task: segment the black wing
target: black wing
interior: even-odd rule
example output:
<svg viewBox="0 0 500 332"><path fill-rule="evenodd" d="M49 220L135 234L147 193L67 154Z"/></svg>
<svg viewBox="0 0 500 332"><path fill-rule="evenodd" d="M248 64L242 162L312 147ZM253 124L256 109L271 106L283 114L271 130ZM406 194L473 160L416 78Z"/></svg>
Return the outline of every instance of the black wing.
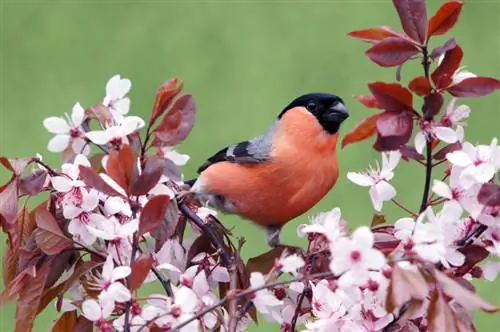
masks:
<svg viewBox="0 0 500 332"><path fill-rule="evenodd" d="M239 143L225 148L219 151L211 157L198 169L198 173L200 173L210 166L216 163L226 161L244 164L254 164L259 163L267 159L261 154L256 154L252 148L253 146L251 141L244 141Z"/></svg>

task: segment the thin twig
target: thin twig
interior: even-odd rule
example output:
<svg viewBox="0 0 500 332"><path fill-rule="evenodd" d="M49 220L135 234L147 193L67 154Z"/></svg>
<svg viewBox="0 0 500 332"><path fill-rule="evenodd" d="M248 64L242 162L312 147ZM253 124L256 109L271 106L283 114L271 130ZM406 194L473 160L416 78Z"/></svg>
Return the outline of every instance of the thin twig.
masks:
<svg viewBox="0 0 500 332"><path fill-rule="evenodd" d="M223 266L228 267L230 260L228 255L224 247L222 240L217 236L212 228L200 218L196 214L196 213L189 208L185 203L180 202L179 207L180 211L189 219L195 223L200 229L209 239L212 244L216 249L221 251L221 260Z"/></svg>
<svg viewBox="0 0 500 332"><path fill-rule="evenodd" d="M401 203L395 199L391 199L392 202L400 208L414 217L417 217L418 215L418 214L412 211Z"/></svg>
<svg viewBox="0 0 500 332"><path fill-rule="evenodd" d="M236 332L236 330L238 322L239 315L236 314L237 299L232 299L229 303L228 313L229 315L228 332ZM232 292L236 291L237 285L237 278L236 267L234 263L233 263L230 268L230 274L231 278L230 283L230 292Z"/></svg>
<svg viewBox="0 0 500 332"><path fill-rule="evenodd" d="M126 304L125 308L124 325L124 332L130 332L130 323L129 319L130 315L130 311L132 304L132 299L130 299ZM132 267L134 263L136 254L139 246L137 233L133 234L132 249L130 261L130 265L132 269ZM129 289L130 287L130 282L131 284L130 276L130 274L127 278L127 282ZM134 216L135 218L135 214L134 212Z"/></svg>
<svg viewBox="0 0 500 332"><path fill-rule="evenodd" d="M422 200L419 211L421 213L426 209L428 201L430 189L430 184L432 176L432 167L433 169L432 160L432 140L430 136L426 136L426 173L425 178L424 189L422 197ZM427 45L422 47L423 57L422 66L423 64L424 73L426 78L429 78L429 65L430 65L428 53ZM433 114L427 110L423 109L422 112L426 121L431 121L433 118Z"/></svg>
<svg viewBox="0 0 500 332"><path fill-rule="evenodd" d="M308 287L305 287L305 288L300 295L294 315L291 322L291 332L295 332L296 330L296 326L297 322L300 312L301 307L305 297Z"/></svg>
<svg viewBox="0 0 500 332"><path fill-rule="evenodd" d="M314 280L315 279L333 277L335 273L331 272L324 272L306 276L302 276L287 280L283 281L279 281L263 285L252 289L248 289L230 297L227 296L223 299L217 303L207 308L196 315L185 321L177 326L173 327L172 332L178 331L183 327L195 320L214 310L219 307L224 305L228 301L234 297L238 299L263 289L272 288L277 286L289 284L298 281Z"/></svg>

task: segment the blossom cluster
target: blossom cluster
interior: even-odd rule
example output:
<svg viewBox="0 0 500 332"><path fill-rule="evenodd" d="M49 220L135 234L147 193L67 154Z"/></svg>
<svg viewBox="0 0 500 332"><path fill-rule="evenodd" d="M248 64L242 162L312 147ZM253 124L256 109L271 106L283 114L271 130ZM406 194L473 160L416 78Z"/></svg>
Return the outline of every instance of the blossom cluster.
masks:
<svg viewBox="0 0 500 332"><path fill-rule="evenodd" d="M301 330L309 332L442 331L475 331L472 314L476 309L494 313L500 309L476 296L472 279L495 280L500 270L500 147L495 137L489 144L473 144L465 139L466 121L475 114L459 98L484 96L500 89L500 81L466 72L460 66L463 52L453 38L431 51L428 44L432 36L444 34L455 25L463 3L450 0L428 22L424 1L394 0L405 34L383 27L350 32L351 36L373 44L366 55L382 67L400 66L419 55L425 73L408 84L375 82L368 85L372 94L357 97L366 107L381 110L354 127L342 140L344 146L377 136L374 149L381 152L381 163L363 172L346 172L346 177L354 184L367 188L375 212L372 222L351 231L339 208L319 214L297 228L297 234L307 245L307 250L284 245L244 261L240 254L245 239L235 238L218 219L217 212L186 195L181 168L190 158L174 150L193 129L196 110L193 96L184 93L182 83L174 78L159 86L148 122L129 114L131 81L116 74L106 83L104 99L87 108L76 102L70 116L46 118L43 124L52 135L47 150L64 154L61 168L52 168L39 157L20 159L0 158L0 163L12 173L11 179L0 187L0 226L8 237L3 263L5 287L0 294L0 305L17 299L16 330L31 330L35 317L52 302L60 314L51 331L81 330L114 331L245 331L258 315L286 332ZM421 208L415 210L397 199L397 189L391 182L401 161L421 163L425 179ZM402 210L397 219L389 220L383 213L384 204L394 204ZM47 198L32 211L27 206L30 196ZM145 294L143 286L155 283L163 290L157 294ZM422 112L414 109L413 95L423 97ZM452 95L444 108L445 93Z"/></svg>

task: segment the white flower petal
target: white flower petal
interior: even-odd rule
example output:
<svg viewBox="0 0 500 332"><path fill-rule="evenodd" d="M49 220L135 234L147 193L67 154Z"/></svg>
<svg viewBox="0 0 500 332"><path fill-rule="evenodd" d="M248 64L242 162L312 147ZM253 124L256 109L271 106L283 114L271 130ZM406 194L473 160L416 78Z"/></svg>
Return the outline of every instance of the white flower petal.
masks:
<svg viewBox="0 0 500 332"><path fill-rule="evenodd" d="M474 171L474 176L476 180L480 183L485 183L491 180L495 174L495 169L491 164L487 163L483 163L476 167Z"/></svg>
<svg viewBox="0 0 500 332"><path fill-rule="evenodd" d="M66 134L59 134L55 136L49 141L49 142L47 146L47 150L55 153L64 151L68 146L70 140L70 136Z"/></svg>
<svg viewBox="0 0 500 332"><path fill-rule="evenodd" d="M120 75L115 75L109 79L106 85L106 97L111 100L115 100L123 98L130 90L131 86L131 81L127 79L122 79Z"/></svg>
<svg viewBox="0 0 500 332"><path fill-rule="evenodd" d="M358 228L353 232L352 236L352 240L359 249L367 249L372 248L374 240L374 236L370 229L365 226L363 226Z"/></svg>
<svg viewBox="0 0 500 332"><path fill-rule="evenodd" d="M369 176L362 173L352 172L348 172L347 174L347 178L352 182L360 186L371 186L374 184L374 180Z"/></svg>
<svg viewBox="0 0 500 332"><path fill-rule="evenodd" d="M382 207L382 202L390 200L396 196L396 191L394 187L389 183L385 181L381 181L376 184L370 189L370 196L372 197L372 201L374 205L374 206L378 207L377 212L378 210L379 212ZM376 192L377 193L372 195L372 191Z"/></svg>
<svg viewBox="0 0 500 332"><path fill-rule="evenodd" d="M113 137L109 135L108 131L102 131L98 130L96 131L92 131L85 134L88 139L94 143L99 145L106 144L110 141Z"/></svg>
<svg viewBox="0 0 500 332"><path fill-rule="evenodd" d="M72 187L71 181L66 177L64 176L56 176L51 178L51 181L52 185L56 191L65 193L69 191Z"/></svg>
<svg viewBox="0 0 500 332"><path fill-rule="evenodd" d="M448 199L452 199L453 197L452 192L449 186L445 183L441 181L437 180L433 180L433 184L432 189L433 192L440 196Z"/></svg>
<svg viewBox="0 0 500 332"><path fill-rule="evenodd" d="M500 271L500 262L488 262L483 268L483 275L482 275L486 280L490 281L494 281L497 277L497 276Z"/></svg>
<svg viewBox="0 0 500 332"><path fill-rule="evenodd" d="M468 154L463 151L453 151L455 152L448 153L446 156L447 160L453 164L457 166L464 167L468 166L472 164L472 161Z"/></svg>
<svg viewBox="0 0 500 332"><path fill-rule="evenodd" d="M48 117L50 118L46 118L43 122L44 127L51 133L56 134L62 134L67 133L70 131L70 127L67 122L66 120L61 117Z"/></svg>
<svg viewBox="0 0 500 332"><path fill-rule="evenodd" d="M81 105L81 104L77 102L73 107L72 111L71 120L73 124L75 127L79 127L82 123L84 118L85 111Z"/></svg>
<svg viewBox="0 0 500 332"><path fill-rule="evenodd" d="M379 250L373 249L371 249L364 253L365 257L363 258L366 260L367 266L368 268L377 270L382 268L385 264L386 262L385 257Z"/></svg>
<svg viewBox="0 0 500 332"><path fill-rule="evenodd" d="M418 153L422 154L426 144L426 138L422 131L419 131L416 135L414 140L415 148Z"/></svg>
<svg viewBox="0 0 500 332"><path fill-rule="evenodd" d="M129 98L122 98L124 99L120 99L113 103L113 107L119 114L124 115L128 113L130 108L130 105L131 103Z"/></svg>
<svg viewBox="0 0 500 332"><path fill-rule="evenodd" d="M125 278L125 277L129 276L131 272L131 268L128 266L120 266L115 268L114 268L112 272L111 280L114 281Z"/></svg>
<svg viewBox="0 0 500 332"><path fill-rule="evenodd" d="M469 106L465 105L459 105L451 115L451 121L454 123L456 123L465 119L469 117L470 115L471 110Z"/></svg>
<svg viewBox="0 0 500 332"><path fill-rule="evenodd" d="M89 320L92 321L96 321L100 319L102 314L100 305L97 301L93 299L90 299L83 302L82 307L82 312L85 317Z"/></svg>
<svg viewBox="0 0 500 332"><path fill-rule="evenodd" d="M452 129L448 127L435 127L434 129L434 133L438 139L439 139L444 142L449 143L453 143L457 141L457 136L456 132Z"/></svg>
<svg viewBox="0 0 500 332"><path fill-rule="evenodd" d="M102 296L105 298L113 298L115 301L120 302L125 302L129 300L130 300L131 296L129 289L119 282L114 282L108 287L107 292L109 294Z"/></svg>

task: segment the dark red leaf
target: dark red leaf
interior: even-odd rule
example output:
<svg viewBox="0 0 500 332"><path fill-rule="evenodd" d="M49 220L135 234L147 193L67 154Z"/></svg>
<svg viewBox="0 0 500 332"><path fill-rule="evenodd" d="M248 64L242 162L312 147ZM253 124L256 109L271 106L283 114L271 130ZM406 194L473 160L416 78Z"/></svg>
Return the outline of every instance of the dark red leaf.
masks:
<svg viewBox="0 0 500 332"><path fill-rule="evenodd" d="M161 177L164 172L166 162L164 158L154 156L149 158L146 162L145 166L140 176L136 180L133 184L131 190L131 194L137 196L146 195L151 189L157 185Z"/></svg>
<svg viewBox="0 0 500 332"><path fill-rule="evenodd" d="M402 155L402 159L408 161L411 159L414 160L424 160L425 158L422 154L418 153L418 152L415 148L415 147L407 145L403 145L405 146L401 146L399 150L400 151Z"/></svg>
<svg viewBox="0 0 500 332"><path fill-rule="evenodd" d="M80 172L79 175L85 184L107 195L112 196L123 196L114 189L104 181L94 169L81 165L79 167Z"/></svg>
<svg viewBox="0 0 500 332"><path fill-rule="evenodd" d="M86 319L83 315L79 317L78 317L75 328L74 328L73 332L92 332L93 330L93 322Z"/></svg>
<svg viewBox="0 0 500 332"><path fill-rule="evenodd" d="M12 176L12 179L1 189L3 189L0 193L0 226L4 227L2 223L12 224L16 220L18 201L18 191L17 178Z"/></svg>
<svg viewBox="0 0 500 332"><path fill-rule="evenodd" d="M399 15L403 29L409 37L421 44L425 43L427 32L427 21L426 4L425 0L393 0L393 2Z"/></svg>
<svg viewBox="0 0 500 332"><path fill-rule="evenodd" d="M176 78L164 82L159 88L156 95L156 99L152 111L150 121L150 126L152 126L157 119L168 109L174 99L181 92L183 87L183 83Z"/></svg>
<svg viewBox="0 0 500 332"><path fill-rule="evenodd" d="M447 89L449 93L456 97L478 97L485 96L500 89L500 81L494 78L484 77L472 77L463 80L457 84L452 86Z"/></svg>
<svg viewBox="0 0 500 332"><path fill-rule="evenodd" d="M114 181L128 192L133 183L138 180L137 179L138 174L137 169L137 155L133 149L128 145L124 145L119 152L114 151L110 153L108 158L107 165L107 173Z"/></svg>
<svg viewBox="0 0 500 332"><path fill-rule="evenodd" d="M433 50L429 56L432 59L436 59L438 58L446 52L456 47L457 45L455 38L450 38L442 45L437 47Z"/></svg>
<svg viewBox="0 0 500 332"><path fill-rule="evenodd" d="M176 100L173 106L163 118L161 122L154 131L155 139L153 143L154 146L173 146L178 144L186 138L194 126L196 110L196 105L192 96L188 94L186 94Z"/></svg>
<svg viewBox="0 0 500 332"><path fill-rule="evenodd" d="M430 331L462 332L457 327L456 320L453 312L448 302L445 298L441 292L434 291L431 298L430 304L428 308L428 327Z"/></svg>
<svg viewBox="0 0 500 332"><path fill-rule="evenodd" d="M342 148L350 144L362 141L372 136L376 133L376 123L378 118L381 113L379 113L366 118L359 123L343 138L342 143Z"/></svg>
<svg viewBox="0 0 500 332"><path fill-rule="evenodd" d="M462 146L461 142L457 141L458 142L452 143L447 145L437 152L435 154L433 157L435 160L441 160L445 159L447 154L457 150L459 150L463 147Z"/></svg>
<svg viewBox="0 0 500 332"><path fill-rule="evenodd" d="M71 246L72 242L70 239L63 234L55 218L50 214L51 213L43 208L37 208L35 216L38 229L35 230L35 240L39 248L45 253L49 255L53 255L57 254Z"/></svg>
<svg viewBox="0 0 500 332"><path fill-rule="evenodd" d="M463 2L459 1L449 1L444 4L440 7L436 13L429 21L427 34L429 39L432 36L442 35L449 31L453 27L457 21L463 5Z"/></svg>
<svg viewBox="0 0 500 332"><path fill-rule="evenodd" d="M400 112L404 110L412 109L412 95L410 91L398 83L393 83L376 82L368 84L369 88L373 95L376 99L381 107L387 111L392 112Z"/></svg>
<svg viewBox="0 0 500 332"><path fill-rule="evenodd" d="M419 76L411 81L410 82L408 86L410 90L420 96L426 96L430 94L432 90L432 87L429 80L423 76Z"/></svg>
<svg viewBox="0 0 500 332"><path fill-rule="evenodd" d="M389 37L403 37L404 35L400 33L394 31L389 27L384 26L380 26L380 27L358 30L348 33L349 36L370 43L376 43Z"/></svg>
<svg viewBox="0 0 500 332"><path fill-rule="evenodd" d="M179 222L179 211L176 202L169 202L166 214L159 226L151 232L151 236L156 240L155 248L156 247L158 251L164 243L175 234L178 228ZM180 231L181 236L185 233ZM185 218L184 220L184 227L185 225Z"/></svg>
<svg viewBox="0 0 500 332"><path fill-rule="evenodd" d="M45 170L36 170L27 176L20 179L19 184L19 195L28 195L32 196L36 195L41 192L46 181L48 175Z"/></svg>
<svg viewBox="0 0 500 332"><path fill-rule="evenodd" d="M378 134L377 140L374 145L374 148L378 151L388 151L397 150L408 142L412 134L413 124L412 118L409 112L393 113L389 112L385 112L377 119L377 130Z"/></svg>
<svg viewBox="0 0 500 332"><path fill-rule="evenodd" d="M391 281L389 287L389 292L387 298L386 308L388 312L392 312L397 308L399 308L412 299L425 300L429 293L429 285L421 273L420 270L403 268L399 264L395 264L392 270Z"/></svg>
<svg viewBox="0 0 500 332"><path fill-rule="evenodd" d="M380 135L384 137L391 136L410 136L413 125L411 114L408 112L393 113L389 112L384 112L379 115L376 122L377 131Z"/></svg>
<svg viewBox="0 0 500 332"><path fill-rule="evenodd" d="M166 214L168 206L170 201L170 197L166 195L159 195L150 199L145 206L140 216L138 234L139 236L152 231L156 229L161 223Z"/></svg>
<svg viewBox="0 0 500 332"><path fill-rule="evenodd" d="M386 256L393 252L398 246L400 244L400 240L399 240L393 235L383 232L377 232L373 231L374 237L374 248L375 248L381 251ZM372 226L374 221L372 219ZM385 223L385 218L383 220ZM379 226L377 227L380 227L380 223Z"/></svg>
<svg viewBox="0 0 500 332"><path fill-rule="evenodd" d="M169 159L165 159L165 164L164 171L163 175L164 175L171 180L176 181L181 181L182 179L182 172L179 167L173 161Z"/></svg>
<svg viewBox="0 0 500 332"><path fill-rule="evenodd" d="M464 247L459 247L458 251L465 255L465 263L456 270L455 273L456 276L462 276L469 272L471 268L475 266L478 263L489 257L489 252L484 247L479 245L472 244Z"/></svg>
<svg viewBox="0 0 500 332"><path fill-rule="evenodd" d="M377 100L373 96L369 95L358 95L354 97L368 108L371 108L382 109Z"/></svg>
<svg viewBox="0 0 500 332"><path fill-rule="evenodd" d="M414 55L419 53L421 51L412 42L406 39L398 37L389 37L377 43L367 50L366 55L375 63L383 67L391 67L401 65Z"/></svg>
<svg viewBox="0 0 500 332"><path fill-rule="evenodd" d="M433 93L424 97L424 103L423 108L424 114L428 114L437 115L440 111L444 102L444 99L441 93L437 92L439 93Z"/></svg>
<svg viewBox="0 0 500 332"><path fill-rule="evenodd" d="M285 248L283 247L278 247L270 250L258 256L249 259L247 263L246 268L249 273L254 272L260 272L264 274L268 273L274 265L276 260L281 256Z"/></svg>
<svg viewBox="0 0 500 332"><path fill-rule="evenodd" d="M36 271L36 275L23 287L19 294L19 298L17 302L16 311L16 332L20 332L31 331L32 325L37 313L39 304L42 297L47 277L52 265L52 261L47 261Z"/></svg>
<svg viewBox="0 0 500 332"><path fill-rule="evenodd" d="M67 311L62 314L57 320L52 328L51 332L61 332L74 331L74 329L76 325L77 319L77 315L76 311Z"/></svg>
<svg viewBox="0 0 500 332"><path fill-rule="evenodd" d="M0 164L1 164L6 168L13 173L15 173L15 171L8 158L1 156L0 159Z"/></svg>
<svg viewBox="0 0 500 332"><path fill-rule="evenodd" d="M486 312L497 312L500 308L494 306L482 299L476 294L465 288L442 272L438 270L435 270L435 275L437 280L442 288L444 293L454 299L460 304L467 309L472 311L480 309Z"/></svg>
<svg viewBox="0 0 500 332"><path fill-rule="evenodd" d="M438 67L434 71L431 75L431 77L435 85L439 88L445 88L448 86L453 75L459 67L463 56L463 52L460 46L456 45L457 46L445 52L444 58Z"/></svg>
<svg viewBox="0 0 500 332"><path fill-rule="evenodd" d="M480 190L478 194L478 201L482 204L492 207L499 207L500 205L500 185L498 184L490 183L486 183L482 185Z"/></svg>
<svg viewBox="0 0 500 332"><path fill-rule="evenodd" d="M137 290L141 287L149 273L154 263L154 260L151 254L147 253L142 253L133 263L131 268L132 270L130 277L130 290L133 292Z"/></svg>
<svg viewBox="0 0 500 332"><path fill-rule="evenodd" d="M189 262L197 255L200 253L204 252L210 254L211 254L215 252L215 250L212 245L210 240L206 235L202 234L196 238L189 249L186 257L187 257L186 261Z"/></svg>

